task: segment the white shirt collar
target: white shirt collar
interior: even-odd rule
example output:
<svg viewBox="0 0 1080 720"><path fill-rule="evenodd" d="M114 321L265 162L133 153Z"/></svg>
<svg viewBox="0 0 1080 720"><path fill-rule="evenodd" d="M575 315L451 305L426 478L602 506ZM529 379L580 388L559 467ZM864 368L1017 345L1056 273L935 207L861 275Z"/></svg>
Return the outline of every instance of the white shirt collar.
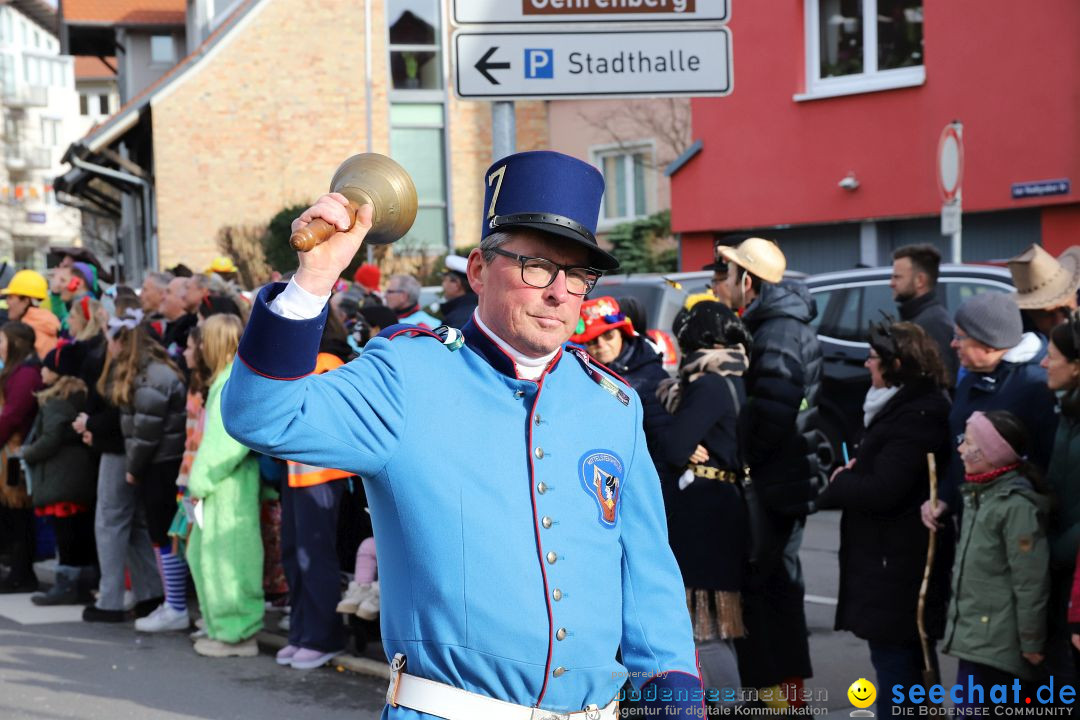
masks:
<svg viewBox="0 0 1080 720"><path fill-rule="evenodd" d="M474 311L473 317L479 328L493 340L499 348L509 356L514 361L517 373L520 378L530 380L538 380L546 367L561 350L561 347L546 355L539 358L533 358L526 356L515 349L493 332L482 320L478 311Z"/></svg>

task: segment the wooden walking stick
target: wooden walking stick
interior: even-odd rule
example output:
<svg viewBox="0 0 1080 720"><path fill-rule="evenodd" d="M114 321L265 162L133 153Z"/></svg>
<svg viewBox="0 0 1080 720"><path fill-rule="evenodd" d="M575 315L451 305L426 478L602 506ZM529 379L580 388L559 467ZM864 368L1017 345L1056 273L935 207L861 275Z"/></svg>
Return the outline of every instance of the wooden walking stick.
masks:
<svg viewBox="0 0 1080 720"><path fill-rule="evenodd" d="M925 629L925 612L926 598L934 561L936 545L936 529L930 529L926 563L918 598L917 613L917 626L920 638L924 662L923 677L924 686L928 687L939 682L939 676L931 660L930 649L930 640ZM929 475L931 508L936 510L937 504L937 485L936 462L934 454L928 452L927 457Z"/></svg>

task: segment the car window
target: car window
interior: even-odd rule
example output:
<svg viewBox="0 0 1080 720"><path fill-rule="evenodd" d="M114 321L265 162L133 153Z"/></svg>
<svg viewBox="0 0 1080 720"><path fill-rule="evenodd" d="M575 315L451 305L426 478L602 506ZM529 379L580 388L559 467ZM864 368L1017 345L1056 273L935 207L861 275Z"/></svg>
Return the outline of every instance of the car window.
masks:
<svg viewBox="0 0 1080 720"><path fill-rule="evenodd" d="M670 330L670 327L663 327L657 323L663 323L666 317L664 297L667 286L659 284L629 283L618 283L609 285L599 284L590 294L590 298L610 296L619 301L625 298L632 298L641 303L645 311L648 327Z"/></svg>
<svg viewBox="0 0 1080 720"><path fill-rule="evenodd" d="M944 282L946 290L944 300L951 315L965 302L978 294L985 292L1009 292L1005 289L994 285L985 284L973 279L958 279L954 281L948 280Z"/></svg>
<svg viewBox="0 0 1080 720"><path fill-rule="evenodd" d="M823 330L823 334L842 340L858 340L862 291L861 287L852 287L836 291L839 297L837 312L830 317L830 323L828 328Z"/></svg>
<svg viewBox="0 0 1080 720"><path fill-rule="evenodd" d="M817 313L814 319L810 322L810 326L818 332L826 315L831 301L837 294L836 289L817 292L812 292L812 296L816 304Z"/></svg>
<svg viewBox="0 0 1080 720"><path fill-rule="evenodd" d="M883 318L883 313L888 315L895 319L899 319L898 307L894 301L891 288L887 285L869 285L864 287L863 300L862 306L863 310L858 340L868 342L869 336L869 322L880 322Z"/></svg>

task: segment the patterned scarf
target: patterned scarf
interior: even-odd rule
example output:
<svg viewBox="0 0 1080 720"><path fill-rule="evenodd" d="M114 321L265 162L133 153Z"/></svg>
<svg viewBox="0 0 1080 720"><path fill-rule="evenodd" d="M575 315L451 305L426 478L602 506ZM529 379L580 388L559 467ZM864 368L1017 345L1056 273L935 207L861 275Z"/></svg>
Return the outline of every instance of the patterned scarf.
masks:
<svg viewBox="0 0 1080 720"><path fill-rule="evenodd" d="M734 347L705 349L699 350L684 359L679 371L679 377L666 379L659 383L656 393L657 397L669 413L674 413L680 405L684 386L689 384L708 373L731 376L742 376L748 368L748 356L742 344Z"/></svg>

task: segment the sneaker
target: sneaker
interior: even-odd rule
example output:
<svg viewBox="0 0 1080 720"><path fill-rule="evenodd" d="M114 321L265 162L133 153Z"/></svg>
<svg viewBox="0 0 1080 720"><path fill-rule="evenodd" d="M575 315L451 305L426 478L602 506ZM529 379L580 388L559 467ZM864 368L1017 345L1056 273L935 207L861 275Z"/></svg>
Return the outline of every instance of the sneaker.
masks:
<svg viewBox="0 0 1080 720"><path fill-rule="evenodd" d="M292 645L287 645L276 653L275 660L278 665L287 666L291 665L293 657L300 649L299 647Z"/></svg>
<svg viewBox="0 0 1080 720"><path fill-rule="evenodd" d="M359 583L351 581L342 600L337 605L336 612L346 614L355 614L359 605L362 601L371 591L371 583Z"/></svg>
<svg viewBox="0 0 1080 720"><path fill-rule="evenodd" d="M322 651L300 648L292 655L290 664L294 669L305 670L314 669L324 665L335 657L339 653L335 652L323 653Z"/></svg>
<svg viewBox="0 0 1080 720"><path fill-rule="evenodd" d="M206 630L201 628L194 631L189 634L189 638L193 641L208 637L208 634Z"/></svg>
<svg viewBox="0 0 1080 720"><path fill-rule="evenodd" d="M151 633L173 631L186 631L190 626L190 619L187 611L180 611L165 603L163 603L148 616L135 620L135 631Z"/></svg>
<svg viewBox="0 0 1080 720"><path fill-rule="evenodd" d="M379 615L380 607L380 593L378 581L370 583L370 590L358 605L355 614L362 619L371 621L376 619Z"/></svg>
<svg viewBox="0 0 1080 720"><path fill-rule="evenodd" d="M290 631L290 615L284 615L278 622L277 626L279 630L286 632Z"/></svg>
<svg viewBox="0 0 1080 720"><path fill-rule="evenodd" d="M221 658L230 657L254 657L258 655L258 646L254 637L235 643L228 643L208 638L199 638L194 645L194 649L197 654L207 657Z"/></svg>
<svg viewBox="0 0 1080 720"><path fill-rule="evenodd" d="M90 622L119 623L125 622L127 613L123 610L108 610L99 608L95 605L88 605L84 610L82 616L83 621Z"/></svg>
<svg viewBox="0 0 1080 720"><path fill-rule="evenodd" d="M136 602L134 606L134 614L136 618L143 618L149 615L156 610L164 603L164 597L157 597Z"/></svg>

